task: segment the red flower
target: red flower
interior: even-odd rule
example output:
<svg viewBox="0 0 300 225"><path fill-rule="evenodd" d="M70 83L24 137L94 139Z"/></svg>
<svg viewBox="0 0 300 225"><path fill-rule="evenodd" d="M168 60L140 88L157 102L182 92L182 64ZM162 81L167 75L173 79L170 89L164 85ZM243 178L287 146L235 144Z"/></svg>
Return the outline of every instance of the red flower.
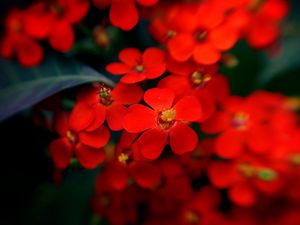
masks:
<svg viewBox="0 0 300 225"><path fill-rule="evenodd" d="M160 77L164 73L166 68L165 63L165 55L163 51L157 48L153 47L145 50L143 54L136 48L127 48L122 50L119 54L119 58L121 62L112 63L106 66L106 70L111 73L115 75L119 75L126 74L121 78L121 82L126 83L136 83L142 81L146 79L154 79Z"/></svg>
<svg viewBox="0 0 300 225"><path fill-rule="evenodd" d="M246 151L250 151L254 153L267 153L271 148L272 144L269 140L269 138L273 133L271 127L266 123L268 115L264 110L246 99L235 97L230 97L223 105L223 110L217 112L201 124L201 129L206 133L212 134L221 132L217 138L215 143L216 153L223 158L236 158L242 155Z"/></svg>
<svg viewBox="0 0 300 225"><path fill-rule="evenodd" d="M166 12L166 16L160 19L164 22L157 22L150 28L150 32L161 39L163 29L165 31L166 43L165 43L170 54L176 61L185 61L192 57L198 63L208 65L216 63L220 59L222 51L229 50L235 44L239 37L238 31L226 20L225 13L226 11L220 9L220 7L212 2L206 2L208 3L194 4L189 4L179 5L170 9L170 12Z"/></svg>
<svg viewBox="0 0 300 225"><path fill-rule="evenodd" d="M131 29L137 24L138 20L138 12L137 8L135 4L135 0L93 0L93 3L100 9L104 9L110 6L110 20L113 25L120 28L124 30L129 30ZM142 6L146 7L154 5L159 1L157 0L136 0L137 3Z"/></svg>
<svg viewBox="0 0 300 225"><path fill-rule="evenodd" d="M128 181L130 177L140 186L144 188L152 188L160 183L161 178L161 174L158 168L154 165L150 163L140 160L136 150L136 144L132 144L137 137L139 133L128 133L124 131L116 148L115 153L115 157L113 161L107 166L108 180L111 184L113 188L118 190L123 189L128 186Z"/></svg>
<svg viewBox="0 0 300 225"><path fill-rule="evenodd" d="M283 181L274 167L263 158L257 159L253 157L248 157L246 156L233 162L217 161L208 166L208 175L213 185L218 188L228 188L228 194L230 199L235 203L239 205L246 206L253 205L257 200L257 195L260 193L268 194L269 195L273 195L279 192L283 186Z"/></svg>
<svg viewBox="0 0 300 225"><path fill-rule="evenodd" d="M105 126L100 126L92 131L83 130L80 132L76 132L69 128L69 124L68 117L65 113L61 112L56 119L55 127L60 136L61 137L55 140L50 143L49 150L51 156L54 162L56 168L61 169L67 168L73 155L75 155L81 165L86 168L92 169L102 163L105 157L105 151L101 148L107 144L110 138L110 134L108 130Z"/></svg>
<svg viewBox="0 0 300 225"><path fill-rule="evenodd" d="M95 86L86 88L79 93L77 98L77 102L70 116L70 125L73 130L77 132L84 130L93 130L103 124L103 123L106 118L109 128L112 130L121 130L123 127L123 118L127 110L125 106L131 104L139 102L143 95L143 91L138 85L134 84L129 85L125 84L119 83L112 89L103 84L101 84L96 87Z"/></svg>
<svg viewBox="0 0 300 225"><path fill-rule="evenodd" d="M130 106L127 113L124 118L124 128L129 132L143 132L143 134L138 138L137 143L139 149L144 157L148 159L155 159L159 157L168 141L168 136L170 139L170 145L172 149L176 154L180 154L191 151L195 148L198 142L198 137L194 130L187 125L186 122L191 122L199 120L202 115L201 107L196 97L192 96L186 96L181 99L174 105L174 93L167 89L154 88L147 91L144 96L144 100L152 109L143 105L137 104Z"/></svg>
<svg viewBox="0 0 300 225"><path fill-rule="evenodd" d="M74 43L74 33L72 25L81 21L87 13L89 8L89 4L88 0L56 0L54 1L40 2L36 3L29 8L29 14L26 18L25 22L26 26L26 30L33 36L39 38L49 38L50 43L53 48L61 52L66 52L70 50Z"/></svg>
<svg viewBox="0 0 300 225"><path fill-rule="evenodd" d="M26 31L24 24L24 19L28 13L25 10L24 12L17 10L12 10L7 16L5 22L5 34L2 38L0 45L1 55L2 56L9 59L16 55L19 62L23 65L28 67L38 65L41 61L43 57L43 52L41 47Z"/></svg>
<svg viewBox="0 0 300 225"><path fill-rule="evenodd" d="M202 121L208 118L215 110L216 106L216 102L221 102L229 96L229 85L227 80L225 76L221 75L215 75L216 71L217 73L218 66L214 64L209 66L194 64L191 60L184 62L177 62L169 58L168 57L167 64L167 68L172 74L160 80L157 87L166 88L173 90L176 96L176 100L186 95L193 95L197 97L202 106L203 110L203 116L201 119Z"/></svg>

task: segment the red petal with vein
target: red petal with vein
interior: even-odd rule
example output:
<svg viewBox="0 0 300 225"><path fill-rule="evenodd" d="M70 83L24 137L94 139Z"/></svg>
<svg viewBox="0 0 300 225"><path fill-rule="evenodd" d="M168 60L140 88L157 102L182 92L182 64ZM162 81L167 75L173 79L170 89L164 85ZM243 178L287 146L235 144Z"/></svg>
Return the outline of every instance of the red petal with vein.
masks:
<svg viewBox="0 0 300 225"><path fill-rule="evenodd" d="M185 61L189 59L192 55L196 47L194 39L191 35L185 34L179 34L169 40L167 44L167 48L170 53L171 56L176 60L181 61Z"/></svg>
<svg viewBox="0 0 300 225"><path fill-rule="evenodd" d="M75 130L73 131L79 132L90 126L93 121L95 117L93 109L91 107L84 103L77 103L74 107L70 115L69 124L70 129Z"/></svg>
<svg viewBox="0 0 300 225"><path fill-rule="evenodd" d="M49 146L49 152L54 162L56 168L61 169L65 169L69 166L70 162L73 152L73 145L69 142L67 138L59 138L61 139L57 139L51 142Z"/></svg>
<svg viewBox="0 0 300 225"><path fill-rule="evenodd" d="M164 110L169 109L171 108L174 100L175 95L174 94L171 90L167 89L153 88L145 92L144 99L145 102L155 110L160 111Z"/></svg>
<svg viewBox="0 0 300 225"><path fill-rule="evenodd" d="M108 180L114 189L118 190L122 190L127 187L128 183L128 176L127 167L118 163L111 163L113 164L109 164L107 168L107 174L109 174L108 179Z"/></svg>
<svg viewBox="0 0 300 225"><path fill-rule="evenodd" d="M177 102L173 108L175 109L176 113L176 120L191 121L196 121L202 118L202 108L200 104L198 99L194 96L185 96Z"/></svg>
<svg viewBox="0 0 300 225"><path fill-rule="evenodd" d="M143 6L150 6L154 5L159 1L157 0L137 0L137 3Z"/></svg>
<svg viewBox="0 0 300 225"><path fill-rule="evenodd" d="M247 183L244 182L242 183L243 182L236 184L232 187L229 190L228 194L230 199L235 203L241 206L250 206L254 204L256 200L256 194L252 187Z"/></svg>
<svg viewBox="0 0 300 225"><path fill-rule="evenodd" d="M152 48L147 48L144 52L142 56L142 64L147 68L151 68L151 67L161 63L164 63L165 59L165 55L164 51L160 49L155 47L150 47Z"/></svg>
<svg viewBox="0 0 300 225"><path fill-rule="evenodd" d="M43 57L43 52L42 48L38 43L33 40L24 37L20 43L15 47L17 47L16 51L17 50L16 54L19 61L23 66L25 66L29 67L37 65L42 61Z"/></svg>
<svg viewBox="0 0 300 225"><path fill-rule="evenodd" d="M150 128L152 128L156 126L156 115L154 111L147 107L139 104L136 104L129 107L127 112L124 118L123 125L125 130L132 133L140 132Z"/></svg>
<svg viewBox="0 0 300 225"><path fill-rule="evenodd" d="M135 66L139 65L140 62L141 64L142 57L141 52L136 48L128 48L121 50L118 56L121 62L130 66Z"/></svg>
<svg viewBox="0 0 300 225"><path fill-rule="evenodd" d="M211 182L215 187L220 188L226 188L232 185L236 182L239 177L238 176L238 172L234 165L230 163L222 162L212 162L208 167L208 176Z"/></svg>
<svg viewBox="0 0 300 225"><path fill-rule="evenodd" d="M129 166L130 173L131 175L137 183L138 184L142 187L146 188L150 188L155 186L159 184L161 180L161 174L159 169L155 166L149 163L135 162Z"/></svg>
<svg viewBox="0 0 300 225"><path fill-rule="evenodd" d="M163 131L160 129L154 129L156 128L145 131L142 135L141 135L137 141L137 144L139 149L141 153L146 159L153 160L158 158L161 154L164 148L167 143L168 135L168 133Z"/></svg>
<svg viewBox="0 0 300 225"><path fill-rule="evenodd" d="M105 151L102 149L97 149L89 147L85 145L78 143L75 150L76 152L76 156L78 160L83 167L87 169L94 169L100 164L104 161L105 157Z"/></svg>
<svg viewBox="0 0 300 225"><path fill-rule="evenodd" d="M198 136L194 130L187 125L179 122L170 130L170 145L174 153L178 154L182 154L188 152L193 151L196 147L198 143Z"/></svg>
<svg viewBox="0 0 300 225"><path fill-rule="evenodd" d="M123 120L125 115L127 111L127 108L124 106L120 104L112 104L107 110L106 120L107 120L108 125L111 130L116 131L123 129Z"/></svg>
<svg viewBox="0 0 300 225"><path fill-rule="evenodd" d="M74 43L74 33L72 28L70 24L64 20L60 20L62 21L57 22L55 26L51 32L49 39L49 41L52 47L56 50L64 53L69 51L72 47Z"/></svg>
<svg viewBox="0 0 300 225"><path fill-rule="evenodd" d="M238 32L234 29L230 28L229 26L223 25L211 31L209 38L210 41L214 47L220 50L227 50L233 47L234 45L237 41L239 37Z"/></svg>
<svg viewBox="0 0 300 225"><path fill-rule="evenodd" d="M208 65L216 63L219 60L221 56L220 52L214 48L211 44L206 43L204 44L198 44L194 52L193 57L196 62L201 64Z"/></svg>
<svg viewBox="0 0 300 225"><path fill-rule="evenodd" d="M77 23L81 21L86 15L88 12L89 8L89 4L90 4L88 0L71 0L73 1L69 1L67 10L64 11L64 15L67 20L71 23Z"/></svg>
<svg viewBox="0 0 300 225"><path fill-rule="evenodd" d="M118 83L112 91L112 96L115 102L119 102L118 103L127 105L137 103L142 99L143 95L143 91L141 87L139 85L135 84L128 84Z"/></svg>
<svg viewBox="0 0 300 225"><path fill-rule="evenodd" d="M86 131L92 131L98 128L103 124L106 117L106 107L101 104L97 104L92 107L92 110L94 114L94 119L92 123L86 128Z"/></svg>
<svg viewBox="0 0 300 225"><path fill-rule="evenodd" d="M216 112L213 116L208 119L203 123L201 125L201 129L204 133L211 134L215 134L225 130L225 129L229 128L230 124L230 118L228 114L223 112Z"/></svg>
<svg viewBox="0 0 300 225"><path fill-rule="evenodd" d="M106 66L106 70L110 73L116 75L120 75L128 73L130 70L131 72L131 67L126 64L122 63L114 62L116 63L112 63Z"/></svg>
<svg viewBox="0 0 300 225"><path fill-rule="evenodd" d="M133 0L125 0L121 1L117 1L115 3L113 0L110 10L110 20L113 25L120 28L124 30L129 30L131 29L137 24L138 20L138 12L135 4Z"/></svg>
<svg viewBox="0 0 300 225"><path fill-rule="evenodd" d="M233 159L239 157L244 151L244 133L240 131L236 131L232 129L233 130L228 130L220 134L217 138L215 144L215 149L218 156L228 159Z"/></svg>
<svg viewBox="0 0 300 225"><path fill-rule="evenodd" d="M134 72L130 72L126 74L126 75L121 78L121 82L128 84L132 84L140 82L146 79L146 77L143 72L139 72L133 71Z"/></svg>
<svg viewBox="0 0 300 225"><path fill-rule="evenodd" d="M98 128L98 129L91 132L83 132L79 134L79 138L80 142L90 147L96 148L100 148L106 145L108 142L110 138L110 133L108 129L104 126L102 126Z"/></svg>

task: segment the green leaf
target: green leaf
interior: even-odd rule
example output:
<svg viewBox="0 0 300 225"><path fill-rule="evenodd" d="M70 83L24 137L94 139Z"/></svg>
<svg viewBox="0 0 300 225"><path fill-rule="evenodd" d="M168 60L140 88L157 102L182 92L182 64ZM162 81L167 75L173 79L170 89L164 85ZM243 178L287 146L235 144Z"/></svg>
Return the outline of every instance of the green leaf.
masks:
<svg viewBox="0 0 300 225"><path fill-rule="evenodd" d="M21 66L16 62L0 59L1 74L0 79L0 121L5 119L10 116L33 105L54 94L65 89L85 83L97 81L105 83L112 86L115 84L103 75L83 64L74 60L68 59L62 56L53 54L48 56L40 66L28 69Z"/></svg>
<svg viewBox="0 0 300 225"><path fill-rule="evenodd" d="M287 72L300 68L300 56L299 58L300 52L300 37L291 37L282 41L282 46L280 50L280 53L274 57L268 60L267 59L266 65L262 72L259 76L258 78L259 78L258 82L260 86L263 86L275 78L276 78L283 75Z"/></svg>

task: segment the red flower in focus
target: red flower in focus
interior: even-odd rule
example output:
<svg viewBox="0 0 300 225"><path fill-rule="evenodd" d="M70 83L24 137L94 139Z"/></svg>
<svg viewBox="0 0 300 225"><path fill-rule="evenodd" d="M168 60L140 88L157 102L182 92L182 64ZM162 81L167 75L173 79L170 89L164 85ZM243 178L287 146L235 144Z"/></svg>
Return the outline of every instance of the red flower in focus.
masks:
<svg viewBox="0 0 300 225"><path fill-rule="evenodd" d="M229 95L229 86L228 81L225 76L221 75L215 75L218 69L218 66L214 64L209 66L201 65L196 64L190 60L183 62L177 62L168 57L167 64L167 68L172 74L160 80L157 87L166 88L173 90L176 96L176 100L186 95L193 95L197 97L202 106L203 110L203 116L200 121L202 121L208 118L215 110L216 106L216 102L221 102L225 100Z"/></svg>
<svg viewBox="0 0 300 225"><path fill-rule="evenodd" d="M257 159L253 157L246 156L232 162L216 161L208 166L208 175L213 185L218 188L228 188L228 194L230 199L235 203L242 206L247 206L252 205L258 200L257 196L260 192L269 195L273 195L278 194L283 186L283 180L279 175L274 165L272 165L262 158Z"/></svg>
<svg viewBox="0 0 300 225"><path fill-rule="evenodd" d="M137 154L136 148L136 144L132 144L137 137L139 133L128 133L124 130L115 151L115 157L113 161L107 166L108 180L111 184L113 188L118 190L123 189L127 187L129 178L130 177L140 186L144 188L151 188L158 185L161 179L161 174L159 169L154 165L145 161L141 161Z"/></svg>
<svg viewBox="0 0 300 225"><path fill-rule="evenodd" d="M0 45L1 55L2 56L9 59L16 55L19 62L23 65L28 67L38 65L41 61L43 57L43 51L40 45L26 32L24 24L24 19L28 13L25 11L20 11L15 9L10 12L7 16L5 20L5 35L2 37Z"/></svg>
<svg viewBox="0 0 300 225"><path fill-rule="evenodd" d="M123 118L127 110L126 105L137 103L141 100L143 94L143 90L139 86L135 84L131 84L131 85L119 83L113 89L103 84L97 86L89 87L83 90L78 94L77 98L77 102L70 116L70 125L73 130L77 132L84 130L92 130L102 125L106 118L108 125L111 130L119 130L123 129Z"/></svg>
<svg viewBox="0 0 300 225"><path fill-rule="evenodd" d="M146 79L154 79L160 77L164 73L166 68L165 63L165 55L163 51L157 48L153 47L145 50L143 54L136 48L127 48L122 50L119 54L119 58L122 62L117 62L107 65L106 70L111 73L115 75L121 75L126 74L121 78L121 82L126 83L136 83L142 81Z"/></svg>
<svg viewBox="0 0 300 225"><path fill-rule="evenodd" d="M202 115L202 109L196 97L192 96L185 96L174 104L175 95L170 89L164 89L154 88L147 91L144 96L144 100L152 109L143 105L137 104L130 106L127 113L124 118L124 128L129 132L135 133L136 132L143 132L143 134L138 138L137 143L139 149L142 155L147 159L155 159L159 157L168 141L170 137L170 145L172 149L176 154L180 154L191 151L195 148L198 142L198 137L195 131L186 124L186 122L191 122L199 120Z"/></svg>
<svg viewBox="0 0 300 225"><path fill-rule="evenodd" d="M61 169L67 168L70 163L71 158L75 155L81 165L86 168L92 169L102 163L105 157L105 151L101 148L107 144L110 138L110 134L108 130L105 126L100 126L91 131L84 130L80 132L76 132L70 129L71 124L66 113L60 112L56 118L55 127L60 136L61 137L51 142L49 147L49 151L52 158L54 162L56 168Z"/></svg>
<svg viewBox="0 0 300 225"><path fill-rule="evenodd" d="M113 25L120 28L124 30L129 30L133 28L137 23L139 18L137 8L135 4L135 1L140 5L146 7L155 5L158 1L158 0L93 0L93 4L100 9L104 9L110 6L110 20Z"/></svg>
<svg viewBox="0 0 300 225"><path fill-rule="evenodd" d="M30 13L25 19L26 29L32 36L39 38L49 38L50 43L53 48L61 52L66 52L70 50L74 43L74 33L72 25L81 21L87 13L89 8L89 0L56 0L54 1L38 2L33 5L28 9Z"/></svg>

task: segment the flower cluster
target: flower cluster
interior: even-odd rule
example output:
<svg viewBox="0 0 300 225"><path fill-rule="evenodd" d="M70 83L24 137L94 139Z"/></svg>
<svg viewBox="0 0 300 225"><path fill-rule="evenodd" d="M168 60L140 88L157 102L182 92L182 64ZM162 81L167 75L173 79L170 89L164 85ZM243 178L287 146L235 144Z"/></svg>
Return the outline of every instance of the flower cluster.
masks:
<svg viewBox="0 0 300 225"><path fill-rule="evenodd" d="M131 0L93 0L93 4L102 10L107 8L112 25L128 31L138 23L140 15L149 20L149 33L159 44L142 50L132 47L122 49L118 54L118 60L105 66L106 71L119 80L114 87L101 83L84 86L77 95L74 107L68 112L59 109L54 115L54 128L60 136L51 142L49 151L57 170L65 170L76 159L84 168L93 169L102 164L103 169L97 178L96 192L92 202L94 212L112 225L140 224L211 225L246 224L251 225L272 224L276 220L279 225L291 225L300 224L300 208L299 179L295 179L300 173L300 129L297 111L300 107L300 99L259 90L246 97L231 95L229 80L219 69L223 56L243 38L253 48L267 48L280 38L280 22L288 14L288 3L284 0L229 0L185 1ZM13 10L6 19L6 34L3 40L2 56L11 57L15 54L21 63L28 66L40 62L43 52L37 40L48 39L51 46L58 51L65 52L71 48L75 40L72 25L79 22L88 13L89 3L84 0L57 0L36 3L24 11ZM145 7L139 11L137 5Z"/></svg>
<svg viewBox="0 0 300 225"><path fill-rule="evenodd" d="M43 55L43 51L39 42L46 39L50 44L52 48L60 52L64 53L70 50L76 40L72 26L82 20L88 12L89 8L89 0L54 0L52 1L40 1L35 3L23 10L15 9L9 12L4 23L5 27L5 34L0 43L0 55L9 59L15 56L22 65L27 66L33 66L37 65L42 61Z"/></svg>

